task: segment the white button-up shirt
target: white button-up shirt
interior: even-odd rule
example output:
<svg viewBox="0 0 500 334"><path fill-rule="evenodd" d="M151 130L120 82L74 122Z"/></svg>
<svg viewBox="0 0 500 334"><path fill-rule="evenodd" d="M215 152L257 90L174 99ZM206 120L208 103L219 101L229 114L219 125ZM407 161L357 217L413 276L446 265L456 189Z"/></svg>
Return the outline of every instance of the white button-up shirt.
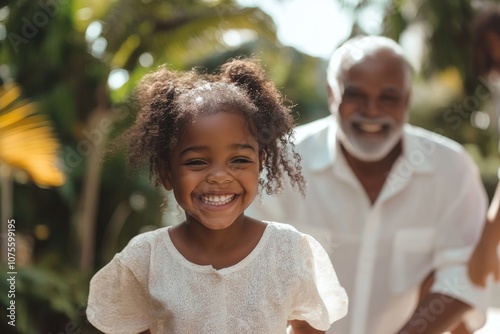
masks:
<svg viewBox="0 0 500 334"><path fill-rule="evenodd" d="M328 333L347 334L393 334L406 323L417 307L420 285L430 272L435 271L435 282L430 291L454 297L474 307L466 315L466 322L471 329L482 326L489 301L489 290L474 287L468 278L466 264L482 231L488 202L478 169L460 145L444 137L416 127L405 126L403 140L403 153L395 163L377 199L373 205L347 163L336 139L337 125L332 116L296 128L296 145L303 158L303 173L307 182L307 193L305 199L296 191L286 188L283 194L273 197L263 196L262 201L257 200L245 213L252 217L288 223L316 238L328 252L341 283L349 294L348 316L334 324ZM429 321L439 314L450 299L445 298L432 304L425 316ZM424 332L428 324L424 322L414 324Z"/></svg>

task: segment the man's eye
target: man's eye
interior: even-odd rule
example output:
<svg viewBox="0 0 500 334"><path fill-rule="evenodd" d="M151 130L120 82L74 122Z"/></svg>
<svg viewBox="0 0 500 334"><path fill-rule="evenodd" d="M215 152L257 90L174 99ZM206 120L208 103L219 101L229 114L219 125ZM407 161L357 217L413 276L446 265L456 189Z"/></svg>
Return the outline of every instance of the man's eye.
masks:
<svg viewBox="0 0 500 334"><path fill-rule="evenodd" d="M391 102L398 102L400 101L400 97L395 95L384 95L381 97L382 101Z"/></svg>
<svg viewBox="0 0 500 334"><path fill-rule="evenodd" d="M361 100L365 98L365 96L361 93L360 92L346 91L344 94L344 99Z"/></svg>

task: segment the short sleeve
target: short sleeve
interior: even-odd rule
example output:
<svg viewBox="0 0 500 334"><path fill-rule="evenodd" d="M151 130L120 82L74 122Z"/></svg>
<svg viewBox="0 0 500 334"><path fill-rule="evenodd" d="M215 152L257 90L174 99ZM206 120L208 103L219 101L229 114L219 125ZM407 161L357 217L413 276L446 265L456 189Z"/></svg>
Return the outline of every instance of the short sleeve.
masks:
<svg viewBox="0 0 500 334"><path fill-rule="evenodd" d="M150 318L150 304L149 299L144 290L131 270L126 266L116 257L98 272L91 280L87 309L86 311L88 320L97 328L105 333L136 334L149 328Z"/></svg>
<svg viewBox="0 0 500 334"><path fill-rule="evenodd" d="M339 282L328 255L321 245L312 237L308 235L303 235L300 244L299 252L296 256L301 259L300 268L298 274L300 278L300 283L293 299L292 311L288 320L303 320L316 329L321 330L328 330L332 323L342 318L347 314L348 300L346 292Z"/></svg>

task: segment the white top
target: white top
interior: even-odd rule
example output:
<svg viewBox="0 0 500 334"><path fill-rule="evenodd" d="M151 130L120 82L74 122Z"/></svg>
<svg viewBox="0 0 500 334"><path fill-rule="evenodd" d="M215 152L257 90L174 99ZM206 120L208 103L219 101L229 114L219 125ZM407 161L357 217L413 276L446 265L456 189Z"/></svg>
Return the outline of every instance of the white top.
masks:
<svg viewBox="0 0 500 334"><path fill-rule="evenodd" d="M246 258L233 266L218 270L209 265L198 265L190 262L181 255L171 241L168 227L138 235L102 269L91 280L87 311L88 320L96 327L105 333L136 334L149 328L152 333L222 334L267 333L272 334L285 333L288 320L304 320L317 329L327 330L333 322L344 316L347 311L347 296L340 284L326 252L317 241L288 225L269 222L258 244Z"/></svg>
<svg viewBox="0 0 500 334"><path fill-rule="evenodd" d="M409 319L417 304L420 284L432 270L436 270L436 279L431 291L452 296L475 307L466 317L470 328L480 327L484 323L489 294L488 290L475 287L468 279L466 263L482 231L487 205L487 198L477 167L459 144L431 132L410 126L404 128L403 155L396 161L376 202L372 205L363 188L345 160L336 140L336 125L333 115L297 128L296 144L303 157L303 172L308 186L305 200L287 188L280 197L263 196L262 203L255 203L246 211L250 217L287 221L299 230L316 238L328 252L339 277L349 296L349 311L347 317L331 326L331 333L354 334L383 334L394 333ZM435 309L429 311L431 317L442 312L443 302L436 302Z"/></svg>

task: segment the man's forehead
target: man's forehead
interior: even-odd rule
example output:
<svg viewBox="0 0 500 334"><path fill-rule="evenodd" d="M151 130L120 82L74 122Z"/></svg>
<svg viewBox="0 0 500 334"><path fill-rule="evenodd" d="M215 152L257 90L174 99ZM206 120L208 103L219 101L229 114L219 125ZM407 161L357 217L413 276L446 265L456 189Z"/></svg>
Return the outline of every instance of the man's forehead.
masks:
<svg viewBox="0 0 500 334"><path fill-rule="evenodd" d="M405 84L411 81L411 70L405 60L391 52L382 51L376 53L366 54L356 60L349 58L344 62L343 62L337 78L341 82L347 83L351 78L363 78L366 80L373 80L377 82L377 84L384 85L384 81L388 80L388 84L392 86L391 82L395 80L401 80L405 81Z"/></svg>
<svg viewBox="0 0 500 334"><path fill-rule="evenodd" d="M390 83L382 83L378 85L377 86L380 92L390 92L399 93L403 92L404 88L403 86ZM347 80L345 80L343 86L345 91L346 90L351 90L355 91L360 90L360 91L364 89L363 83L362 83L358 81L356 82L351 81Z"/></svg>
<svg viewBox="0 0 500 334"><path fill-rule="evenodd" d="M374 65L389 65L401 67L401 69L407 65L403 57L395 52L391 49L383 47L370 47L372 48L363 49L351 48L343 55L342 59L341 66L344 71L363 63L369 63L373 66Z"/></svg>
<svg viewBox="0 0 500 334"><path fill-rule="evenodd" d="M386 76L372 72L365 75L345 75L340 77L338 81L339 87L341 90L341 94L347 92L359 92L357 93L369 92L379 94L389 94L406 95L410 93L411 89L411 84L409 79L403 74L395 76L392 75Z"/></svg>

